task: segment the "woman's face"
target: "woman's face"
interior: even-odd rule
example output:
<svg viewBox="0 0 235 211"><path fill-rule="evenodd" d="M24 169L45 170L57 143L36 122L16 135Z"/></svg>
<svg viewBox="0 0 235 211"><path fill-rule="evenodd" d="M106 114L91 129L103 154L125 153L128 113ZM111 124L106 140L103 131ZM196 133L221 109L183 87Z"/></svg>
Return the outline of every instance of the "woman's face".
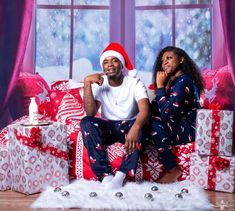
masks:
<svg viewBox="0 0 235 211"><path fill-rule="evenodd" d="M176 74L179 70L179 68L178 68L180 64L181 63L183 62L183 58L181 58L175 54L174 53L173 51L168 51L164 53L162 57L162 66L163 70L169 75L172 76Z"/></svg>

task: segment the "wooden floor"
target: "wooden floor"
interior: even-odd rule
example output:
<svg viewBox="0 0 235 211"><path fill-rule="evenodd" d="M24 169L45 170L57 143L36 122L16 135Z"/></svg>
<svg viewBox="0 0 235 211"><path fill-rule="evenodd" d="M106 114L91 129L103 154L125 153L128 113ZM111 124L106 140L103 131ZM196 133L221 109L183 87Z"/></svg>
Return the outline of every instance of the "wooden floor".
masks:
<svg viewBox="0 0 235 211"><path fill-rule="evenodd" d="M41 211L51 211L62 210L60 209L34 209L30 208L31 205L34 201L39 195L40 194L35 194L27 196L23 194L15 192L8 190L10 191L0 191L0 211L36 211L34 210ZM234 211L235 209L235 194L230 193L226 193L210 191L206 191L207 194L210 201L214 206L216 211L222 210L227 211ZM81 211L81 209L64 209L73 211L77 210Z"/></svg>

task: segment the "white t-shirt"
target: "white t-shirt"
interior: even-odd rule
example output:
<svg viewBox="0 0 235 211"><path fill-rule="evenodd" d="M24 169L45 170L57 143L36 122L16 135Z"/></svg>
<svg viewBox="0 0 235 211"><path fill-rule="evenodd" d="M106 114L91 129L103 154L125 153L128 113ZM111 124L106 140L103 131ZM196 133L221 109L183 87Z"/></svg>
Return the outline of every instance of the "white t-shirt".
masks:
<svg viewBox="0 0 235 211"><path fill-rule="evenodd" d="M92 89L95 100L101 102L101 116L106 119L113 120L128 120L136 118L139 111L137 103L140 99L148 98L147 90L144 84L138 79L127 76L124 76L123 82L120 86L116 87L110 86L108 82L107 76L103 76L105 81L103 83L100 87L98 84L92 84Z"/></svg>

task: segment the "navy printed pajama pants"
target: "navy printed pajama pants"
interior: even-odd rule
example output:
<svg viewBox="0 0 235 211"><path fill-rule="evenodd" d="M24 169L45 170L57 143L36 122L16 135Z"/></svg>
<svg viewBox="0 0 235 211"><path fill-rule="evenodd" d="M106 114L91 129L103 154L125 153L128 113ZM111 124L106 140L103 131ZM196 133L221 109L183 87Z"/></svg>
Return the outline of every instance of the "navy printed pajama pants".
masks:
<svg viewBox="0 0 235 211"><path fill-rule="evenodd" d="M110 163L109 163L106 151L106 146L110 145L116 142L125 143L125 136L129 131L133 124L134 124L135 120L121 121L116 121L106 120L89 116L85 116L81 121L81 128L83 139L84 144L87 148L91 167L93 171L100 181L102 181L103 177L108 174L112 174ZM119 169L122 172L131 176L134 176L137 167L139 156L139 152L140 146L137 150L136 148L133 153L128 155L126 154L123 156L121 165ZM140 139L140 144L142 140L142 132L141 130Z"/></svg>
<svg viewBox="0 0 235 211"><path fill-rule="evenodd" d="M195 136L195 131L194 126L185 121L179 121L173 122L175 121L171 119L167 122L166 120L162 120L161 118L156 116L157 117L152 117L151 122L151 129L152 127L151 135L155 146L158 151L159 155L159 158L165 169L165 170L169 170L177 166L177 164L175 156L172 151L172 146L185 144L189 143L193 141Z"/></svg>

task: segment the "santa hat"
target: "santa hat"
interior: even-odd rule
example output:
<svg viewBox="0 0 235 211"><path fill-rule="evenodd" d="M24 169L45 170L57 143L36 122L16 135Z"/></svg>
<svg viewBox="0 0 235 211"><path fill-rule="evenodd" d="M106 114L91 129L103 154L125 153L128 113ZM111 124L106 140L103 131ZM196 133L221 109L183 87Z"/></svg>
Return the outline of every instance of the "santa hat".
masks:
<svg viewBox="0 0 235 211"><path fill-rule="evenodd" d="M103 51L100 58L100 64L103 69L103 62L105 59L106 58L110 56L113 56L119 59L124 67L125 66L128 71L128 75L132 77L136 77L137 74L136 69L134 69L132 64L126 52L122 46L118 43L110 43Z"/></svg>

